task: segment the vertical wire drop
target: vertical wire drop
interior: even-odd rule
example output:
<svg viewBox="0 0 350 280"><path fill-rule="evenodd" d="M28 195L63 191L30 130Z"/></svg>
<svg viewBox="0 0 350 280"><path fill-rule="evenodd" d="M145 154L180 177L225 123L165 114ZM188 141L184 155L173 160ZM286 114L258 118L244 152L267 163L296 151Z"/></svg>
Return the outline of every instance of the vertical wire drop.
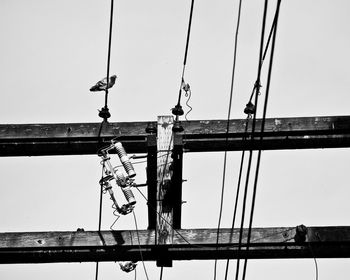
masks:
<svg viewBox="0 0 350 280"><path fill-rule="evenodd" d="M101 185L100 194L99 211L98 228L98 232L102 231L101 230L102 218L102 207L103 193L103 189ZM97 260L96 264L95 275L95 280L99 279L98 278L99 270L99 263ZM102 171L101 178L103 178L104 167L102 165Z"/></svg>

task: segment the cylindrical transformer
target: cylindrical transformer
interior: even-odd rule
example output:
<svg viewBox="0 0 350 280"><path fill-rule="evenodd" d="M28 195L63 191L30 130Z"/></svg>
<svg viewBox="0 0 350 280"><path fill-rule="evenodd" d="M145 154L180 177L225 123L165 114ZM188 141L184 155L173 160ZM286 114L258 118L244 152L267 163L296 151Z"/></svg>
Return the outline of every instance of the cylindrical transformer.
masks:
<svg viewBox="0 0 350 280"><path fill-rule="evenodd" d="M131 178L136 176L136 173L130 160L121 142L118 142L114 143L115 148L122 164L129 177Z"/></svg>

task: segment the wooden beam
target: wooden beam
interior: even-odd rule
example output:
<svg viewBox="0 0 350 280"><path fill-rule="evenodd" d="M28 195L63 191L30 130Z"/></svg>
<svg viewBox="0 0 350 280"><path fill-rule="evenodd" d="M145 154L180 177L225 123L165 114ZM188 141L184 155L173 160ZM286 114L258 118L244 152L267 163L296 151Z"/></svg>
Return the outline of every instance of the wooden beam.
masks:
<svg viewBox="0 0 350 280"><path fill-rule="evenodd" d="M173 162L172 153L174 145L174 135L172 130L174 121L173 116L159 116L157 120L157 188L157 193L156 197L157 201L157 210L156 235L156 244L159 245L172 244L173 234L173 217L174 219L172 202L173 190L172 178L173 172ZM166 250L160 248L157 253L159 256L156 263L158 267L172 267L172 260L167 255Z"/></svg>
<svg viewBox="0 0 350 280"><path fill-rule="evenodd" d="M184 139L184 148L190 152L222 151L227 150L233 151L247 149L258 149L269 150L350 147L350 116L326 116L322 117L282 118L270 118L265 121L264 140L260 143L261 120L257 120L256 132L254 141L241 141L245 128L245 119L230 120L229 134L226 135L227 120L202 120L182 122ZM51 155L96 154L98 149L108 144L111 139L117 137L122 141L128 153L147 153L147 134L145 129L150 126L156 127L156 122L121 122L119 123L80 123L74 124L6 124L0 125L0 156L28 156ZM251 132L251 123L248 127L248 139ZM228 145L226 141L227 135L229 138Z"/></svg>
<svg viewBox="0 0 350 280"><path fill-rule="evenodd" d="M0 233L0 263L37 263L115 261L140 260L140 250L144 259L148 261L154 261L159 259L159 250L171 260L212 259L234 259L238 257L243 258L258 259L297 258L350 258L350 227L313 227L307 228L306 240L298 238L296 227L262 228L253 228L248 252L245 250L246 246L247 228L243 232L243 238L242 251L238 253L237 248L239 229L220 229L218 246L216 246L216 229L184 229L175 231L172 240L172 244L164 245L155 245L155 230L121 231L52 232L10 233Z"/></svg>
<svg viewBox="0 0 350 280"><path fill-rule="evenodd" d="M147 137L147 143L148 147L147 154L147 167L146 171L147 175L147 190L148 220L148 229L156 229L157 213L156 211L157 207L157 160L158 156L157 151L157 134L152 134Z"/></svg>
<svg viewBox="0 0 350 280"><path fill-rule="evenodd" d="M171 193L173 209L173 227L180 230L181 226L182 201L182 197L183 165L183 136L175 132L174 137L174 146L172 155L173 159L173 166L172 168L173 172L171 180L172 185L172 189Z"/></svg>
<svg viewBox="0 0 350 280"><path fill-rule="evenodd" d="M171 244L173 235L173 206L171 202L171 193L172 189L171 178L173 172L171 168L173 161L172 156L173 144L173 133L172 129L174 120L172 116L159 116L157 124L158 127L157 142L158 157L157 162L157 214L157 226L156 224L157 233L156 244L162 245L165 244Z"/></svg>

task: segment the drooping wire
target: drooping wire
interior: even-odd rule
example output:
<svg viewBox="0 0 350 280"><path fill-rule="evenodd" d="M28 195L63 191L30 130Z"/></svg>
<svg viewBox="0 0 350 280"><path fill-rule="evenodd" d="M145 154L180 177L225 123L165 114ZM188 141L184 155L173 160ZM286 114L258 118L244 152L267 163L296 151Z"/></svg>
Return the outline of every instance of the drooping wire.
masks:
<svg viewBox="0 0 350 280"><path fill-rule="evenodd" d="M266 117L267 108L268 102L271 79L273 62L275 46L277 30L278 18L281 1L282 0L278 0L277 3L275 19L275 28L274 26L272 41L270 58L269 65L265 95L263 114L261 125L261 129L260 144L262 143ZM255 176L253 191L252 202L250 217L248 232L247 241L247 246L246 250L249 250L249 246L251 234L255 205L257 188L259 172L261 159L261 144L258 153L257 162ZM243 275L242 279L244 280L246 275L247 261L246 257L244 264Z"/></svg>
<svg viewBox="0 0 350 280"><path fill-rule="evenodd" d="M190 109L186 112L185 116L185 120L188 121L187 117L188 115L193 109L189 104L189 102L191 98L192 92L191 94L191 89L189 89L189 90L185 92L185 97L187 97L186 104L186 106Z"/></svg>
<svg viewBox="0 0 350 280"><path fill-rule="evenodd" d="M102 231L101 230L102 218L102 208L103 192L103 188L101 185L100 194L99 210L98 227L98 232ZM95 280L99 279L98 278L99 268L99 262L96 262L95 276ZM104 164L102 167L102 171L101 178L103 178L104 170Z"/></svg>
<svg viewBox="0 0 350 280"><path fill-rule="evenodd" d="M218 223L217 229L216 250L218 249L219 237L221 222L223 205L225 186L226 171L227 161L227 152L228 142L230 123L231 110L232 106L233 93L235 74L237 55L238 38L240 22L241 12L242 0L240 0L238 10L238 14L236 26L235 37L234 48L233 53L233 57L232 74L231 79L230 94L227 117L226 135L225 144L226 149L224 153L223 173L222 178L222 183L220 203ZM217 268L217 259L215 259L214 266L214 280L216 280Z"/></svg>
<svg viewBox="0 0 350 280"><path fill-rule="evenodd" d="M108 91L109 83L110 65L111 52L112 40L112 36L113 20L114 4L114 0L111 0L110 15L109 35L108 47L107 66L107 84L105 92L105 108L107 108L108 100Z"/></svg>
<svg viewBox="0 0 350 280"><path fill-rule="evenodd" d="M147 270L145 265L142 252L140 242L139 233L138 229L136 216L134 210L132 211L135 223L135 225L137 236L138 243L140 255L144 271L145 275L147 279L148 280L149 280L148 273L147 275Z"/></svg>

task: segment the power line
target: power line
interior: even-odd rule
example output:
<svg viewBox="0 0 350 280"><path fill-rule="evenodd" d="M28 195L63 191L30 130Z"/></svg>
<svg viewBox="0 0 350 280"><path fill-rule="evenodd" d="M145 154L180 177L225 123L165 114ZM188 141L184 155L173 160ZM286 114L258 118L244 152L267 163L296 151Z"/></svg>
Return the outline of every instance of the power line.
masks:
<svg viewBox="0 0 350 280"><path fill-rule="evenodd" d="M102 208L103 192L103 188L101 185L100 191L99 208L98 228L98 232L102 231L101 230L102 216ZM99 268L99 262L96 262L95 275L95 280L99 279L98 278ZM103 178L104 170L104 166L102 166L102 171L101 178Z"/></svg>
<svg viewBox="0 0 350 280"><path fill-rule="evenodd" d="M240 167L237 185L236 192L234 207L233 217L232 220L232 224L231 229L233 230L234 228L236 217L237 212L239 195L240 191L241 179L242 179L244 160L245 156L245 152L243 149L241 156ZM227 280L228 276L228 272L230 259L227 259L226 263L225 276L225 280ZM246 122L244 135L242 139L244 141L246 141L246 135L248 127L248 123L249 119L247 118Z"/></svg>
<svg viewBox="0 0 350 280"><path fill-rule="evenodd" d="M240 0L238 10L238 15L237 19L235 36L233 53L233 57L232 74L231 79L230 94L227 118L226 135L225 144L227 148L228 145L228 137L230 125L230 120L232 104L235 73L236 66L237 54L238 38L240 22L241 12L242 0ZM218 223L216 245L216 249L218 249L219 238L219 234L221 223L223 205L225 185L226 174L227 158L227 149L224 153L224 159L223 168L222 183L220 203ZM215 259L214 266L214 280L216 279L217 267L217 259Z"/></svg>
<svg viewBox="0 0 350 280"><path fill-rule="evenodd" d="M111 46L112 36L113 16L114 4L114 0L111 0L110 15L109 37L108 47L107 68L107 83L105 91L105 105L101 110L99 114L103 119L105 122L110 116L110 115L107 104L108 102L108 98L109 76L110 66ZM99 226L98 231L100 232L101 228L102 212L102 205L103 189L101 185L100 195L100 199L99 218ZM99 267L99 262L96 262L95 279L96 280L98 279ZM103 122L102 122L100 127L98 137L100 141L100 136L102 129ZM102 178L103 176L104 166L103 168L102 166Z"/></svg>
<svg viewBox="0 0 350 280"><path fill-rule="evenodd" d="M111 0L110 16L109 35L108 47L107 66L107 85L105 93L105 108L107 108L108 98L108 90L109 82L110 64L111 50L112 40L112 36L113 20L114 2L114 0Z"/></svg>
<svg viewBox="0 0 350 280"><path fill-rule="evenodd" d="M272 71L273 62L275 46L277 30L278 17L280 8L281 0L278 0L276 10L275 16L273 33L270 57L266 89L265 93L265 97L263 113L262 121L261 126L261 131L260 142L262 142L266 116L268 102ZM258 180L260 166L261 158L261 147L258 151L256 170L253 191L252 204L251 209L249 225L248 231L247 242L247 246L246 250L249 250L249 246L251 234L255 205L256 196ZM246 257L244 264L243 275L242 279L244 280L246 275L247 261ZM266 5L267 7L267 2Z"/></svg>
<svg viewBox="0 0 350 280"><path fill-rule="evenodd" d="M247 169L245 186L242 210L240 230L239 237L238 252L236 266L236 270L235 279L238 280L239 275L240 263L240 254L242 242L245 214L248 190L250 175L251 166L252 162L253 150L250 148L249 153L248 165ZM267 12L267 6L268 4L266 0L264 7L262 27L260 43L259 54L258 70L257 77L256 81L254 85L253 94L255 91L255 108L259 107L258 106L258 101L259 91L261 86L260 82L261 72L263 62L262 57L263 56L264 40L265 28ZM254 136L256 120L256 110L253 119L252 129L251 136L251 141L254 142ZM249 101L251 101L252 95Z"/></svg>
<svg viewBox="0 0 350 280"><path fill-rule="evenodd" d="M112 87L114 85L116 77L118 76L114 75L110 77L110 61L111 57L112 39L113 20L114 6L114 0L111 0L110 13L109 35L108 42L107 66L107 77L100 81L93 87L89 90L92 91L100 91L104 90L105 92L105 98L104 107L99 111L99 115L102 119L103 117L104 122L107 122L107 120L111 115L108 108L108 88Z"/></svg>
<svg viewBox="0 0 350 280"><path fill-rule="evenodd" d="M236 269L235 279L238 280L240 265L240 253L242 245L243 231L245 216L246 207L248 191L250 176L251 167L252 163L253 153L252 147L249 151L249 155L247 167L245 184L242 209L241 220L239 235L238 250L237 254ZM253 144L255 131L256 121L256 108L253 115L251 134L250 136L251 138L250 140ZM260 89L260 75L258 79L259 83L255 83L255 88L256 92L255 97L255 109L258 105L259 89ZM259 75L261 74L258 70Z"/></svg>
<svg viewBox="0 0 350 280"><path fill-rule="evenodd" d="M178 101L174 108L173 107L172 112L176 117L177 122L179 116L184 114L183 110L181 106L181 98L182 88L184 84L184 77L187 60L190 37L192 21L194 4L194 0L191 0L191 4L190 11L188 27L187 32L186 42L184 58L180 84L178 97Z"/></svg>
<svg viewBox="0 0 350 280"><path fill-rule="evenodd" d="M277 22L277 16L278 16L275 12L275 14L270 30L267 42L266 42L264 51L262 56L260 60L260 66L259 64L260 71L261 71L266 55L270 45L270 43L272 36L274 30ZM254 94L256 90L257 86L261 86L257 83L259 81L257 81L254 85L252 93L250 97L249 101L251 101Z"/></svg>

